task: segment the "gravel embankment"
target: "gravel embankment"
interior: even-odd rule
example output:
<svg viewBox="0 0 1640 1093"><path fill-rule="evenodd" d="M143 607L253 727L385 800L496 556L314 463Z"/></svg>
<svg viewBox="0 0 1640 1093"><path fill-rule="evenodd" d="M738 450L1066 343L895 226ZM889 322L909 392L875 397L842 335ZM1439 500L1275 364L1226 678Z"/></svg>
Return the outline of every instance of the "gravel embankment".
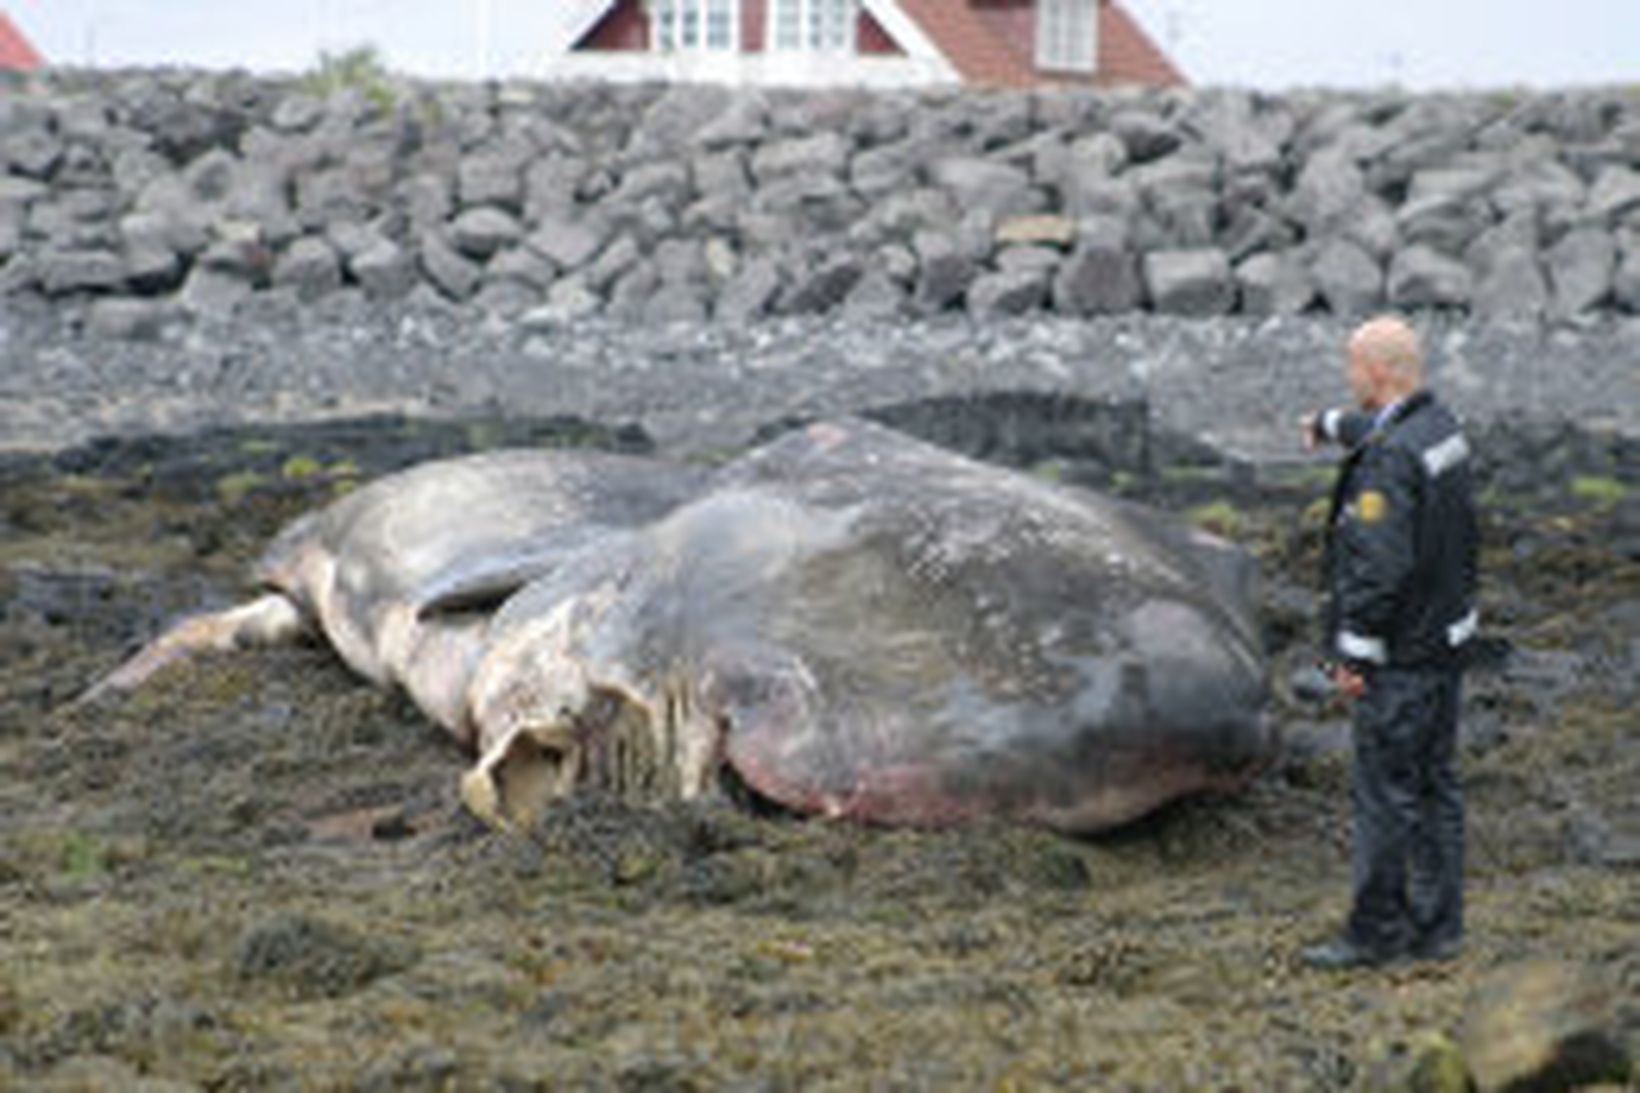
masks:
<svg viewBox="0 0 1640 1093"><path fill-rule="evenodd" d="M178 325L147 341L108 340L82 332L76 311L14 300L0 304L0 449L57 449L104 434L179 432L212 425L281 422L394 410L419 415L574 415L605 423L638 423L667 451L687 456L738 447L771 420L870 409L921 398L1009 391L1050 392L1085 397L1147 397L1156 425L1201 438L1232 455L1258 461L1293 456L1293 421L1301 411L1341 400L1340 347L1352 323L1323 317L1192 320L1138 315L1097 320L1026 318L978 323L965 319L868 324L824 317L775 320L743 327L703 325L633 326L602 321L536 330L417 299L382 307L346 295L303 308L270 300L230 321ZM1564 422L1633 438L1640 430L1640 320L1611 320L1579 329L1449 322L1421 318L1435 386L1478 426L1505 420Z"/></svg>

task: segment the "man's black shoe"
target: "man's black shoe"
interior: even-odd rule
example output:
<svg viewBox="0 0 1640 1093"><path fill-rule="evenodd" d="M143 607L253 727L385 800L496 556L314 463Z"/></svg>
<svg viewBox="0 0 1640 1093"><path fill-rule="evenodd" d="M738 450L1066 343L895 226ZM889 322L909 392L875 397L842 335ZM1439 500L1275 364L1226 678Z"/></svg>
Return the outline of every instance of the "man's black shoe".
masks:
<svg viewBox="0 0 1640 1093"><path fill-rule="evenodd" d="M1415 961L1450 962L1459 959L1462 953L1462 942L1460 938L1431 941L1421 941L1413 945L1409 954Z"/></svg>
<svg viewBox="0 0 1640 1093"><path fill-rule="evenodd" d="M1367 948L1345 938L1341 938L1304 949L1299 954L1299 961L1308 967L1323 970L1341 970L1382 966L1395 960L1401 955L1398 951Z"/></svg>

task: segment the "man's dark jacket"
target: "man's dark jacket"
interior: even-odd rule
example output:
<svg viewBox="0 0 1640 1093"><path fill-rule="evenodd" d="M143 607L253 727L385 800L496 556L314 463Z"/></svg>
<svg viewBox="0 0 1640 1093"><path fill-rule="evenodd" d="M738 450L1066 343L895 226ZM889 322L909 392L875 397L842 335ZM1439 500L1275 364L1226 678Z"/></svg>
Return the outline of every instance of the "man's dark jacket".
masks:
<svg viewBox="0 0 1640 1093"><path fill-rule="evenodd" d="M1456 418L1427 391L1418 391L1398 404L1380 421L1372 414L1329 412L1319 428L1348 449L1333 494L1328 523L1327 569L1331 591L1329 638L1333 653L1347 664L1411 666L1453 663L1475 631L1478 534L1472 496L1470 447Z"/></svg>

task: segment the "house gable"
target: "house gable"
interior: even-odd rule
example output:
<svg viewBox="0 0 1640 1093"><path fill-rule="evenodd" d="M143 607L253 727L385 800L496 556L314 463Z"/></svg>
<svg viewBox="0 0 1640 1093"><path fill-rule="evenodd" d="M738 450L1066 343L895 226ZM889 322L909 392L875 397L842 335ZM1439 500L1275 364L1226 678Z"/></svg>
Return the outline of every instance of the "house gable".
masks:
<svg viewBox="0 0 1640 1093"><path fill-rule="evenodd" d="M619 51L646 50L650 48L649 23L644 0L613 0L604 14L571 48L586 51ZM862 6L856 18L855 38L858 52L867 55L892 55L906 53L867 7ZM754 53L768 49L767 30L770 6L775 0L751 0L740 5L740 43L742 51Z"/></svg>
<svg viewBox="0 0 1640 1093"><path fill-rule="evenodd" d="M1107 85L1134 84L1169 86L1185 84L1184 77L1117 0L1094 0L1097 4L1096 43L1097 53L1094 71L1084 76L1036 67L1036 0L972 0L954 4L947 0L898 0L902 7L923 26L968 82L996 86L1031 86L1054 83Z"/></svg>
<svg viewBox="0 0 1640 1093"><path fill-rule="evenodd" d="M42 67L44 59L5 13L0 11L0 70L30 71Z"/></svg>
<svg viewBox="0 0 1640 1093"><path fill-rule="evenodd" d="M1184 84L1183 76L1116 0L1086 0L1095 5L1092 48L1071 66L1085 65L1091 52L1094 63L1089 73L1038 67L1037 38L1040 0L858 0L852 57L770 48L771 0L741 0L733 50L654 50L648 0L563 0L574 9L565 19L566 35L548 58L553 70L564 74L621 79L706 79L753 83L836 84L921 84L959 82L987 86L1095 85L1136 84L1167 86Z"/></svg>

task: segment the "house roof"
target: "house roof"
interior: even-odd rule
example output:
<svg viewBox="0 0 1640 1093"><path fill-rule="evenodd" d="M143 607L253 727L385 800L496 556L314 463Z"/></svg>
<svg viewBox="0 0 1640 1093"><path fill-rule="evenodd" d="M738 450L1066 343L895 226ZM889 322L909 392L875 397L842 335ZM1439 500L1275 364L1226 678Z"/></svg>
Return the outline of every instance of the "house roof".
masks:
<svg viewBox="0 0 1640 1093"><path fill-rule="evenodd" d="M950 0L897 0L900 5L947 56L968 83L1007 86L1031 86L1043 81L1029 52L1015 45L981 17L972 4ZM1100 84L1139 83L1153 85L1183 85L1185 78L1117 0L1098 0L1098 55L1094 80Z"/></svg>
<svg viewBox="0 0 1640 1093"><path fill-rule="evenodd" d="M38 68L44 63L43 58L11 20L4 11L0 11L0 70L32 70Z"/></svg>
<svg viewBox="0 0 1640 1093"><path fill-rule="evenodd" d="M905 14L968 83L996 86L1033 86L1044 82L1045 75L1035 68L1030 48L1011 41L994 20L986 17L974 0L887 0ZM1117 0L1098 0L1098 57L1093 83L1104 84L1180 85L1187 81L1174 65ZM616 0L562 0L560 48L566 49L590 31L614 5Z"/></svg>

